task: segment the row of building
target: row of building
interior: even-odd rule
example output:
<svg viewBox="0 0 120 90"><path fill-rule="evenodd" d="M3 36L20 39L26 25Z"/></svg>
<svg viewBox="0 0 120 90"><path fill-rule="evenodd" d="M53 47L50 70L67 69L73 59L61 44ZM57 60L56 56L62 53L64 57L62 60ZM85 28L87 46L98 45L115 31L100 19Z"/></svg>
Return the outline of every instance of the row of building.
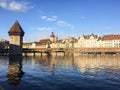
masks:
<svg viewBox="0 0 120 90"><path fill-rule="evenodd" d="M23 44L23 48L109 48L118 47L116 48L120 47L120 33L119 35L115 35L113 34L109 35L99 36L94 34L86 35L82 35L76 39L73 37L68 37L65 39L58 39L58 37L55 37L54 32L51 33L53 34L51 34L49 39L43 39L37 42L25 43Z"/></svg>

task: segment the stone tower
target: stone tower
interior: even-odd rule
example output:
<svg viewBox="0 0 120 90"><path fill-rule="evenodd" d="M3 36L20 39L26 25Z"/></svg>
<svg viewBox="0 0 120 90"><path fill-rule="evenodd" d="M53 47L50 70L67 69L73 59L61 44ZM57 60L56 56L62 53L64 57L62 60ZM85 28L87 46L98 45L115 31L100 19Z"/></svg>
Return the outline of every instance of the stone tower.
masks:
<svg viewBox="0 0 120 90"><path fill-rule="evenodd" d="M51 42L55 42L55 36L53 31L51 36L50 34L50 40Z"/></svg>
<svg viewBox="0 0 120 90"><path fill-rule="evenodd" d="M23 40L24 32L18 21L16 21L13 25L8 32L9 34L10 39L9 42L9 46L10 52L9 50L9 55L22 55L22 46Z"/></svg>

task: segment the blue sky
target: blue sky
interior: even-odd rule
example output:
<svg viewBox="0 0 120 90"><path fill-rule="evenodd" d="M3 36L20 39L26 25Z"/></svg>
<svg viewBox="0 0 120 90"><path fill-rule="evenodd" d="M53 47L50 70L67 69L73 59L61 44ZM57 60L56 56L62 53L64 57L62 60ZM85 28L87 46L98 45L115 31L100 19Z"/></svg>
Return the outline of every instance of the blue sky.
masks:
<svg viewBox="0 0 120 90"><path fill-rule="evenodd" d="M77 38L78 37L83 34L90 34L92 33L100 35L111 34L120 34L120 0L0 0L0 38L4 39L9 40L8 31L17 19L25 32L24 41L24 42L28 42L39 41L40 39L49 38L51 32L54 32L56 36L57 36L61 39L65 38L68 36L73 36Z"/></svg>

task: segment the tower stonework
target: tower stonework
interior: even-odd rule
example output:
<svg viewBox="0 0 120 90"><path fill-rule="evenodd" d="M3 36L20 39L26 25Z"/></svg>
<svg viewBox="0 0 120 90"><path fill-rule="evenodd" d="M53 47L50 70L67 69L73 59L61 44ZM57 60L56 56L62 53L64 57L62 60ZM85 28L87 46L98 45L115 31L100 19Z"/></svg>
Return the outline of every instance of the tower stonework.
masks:
<svg viewBox="0 0 120 90"><path fill-rule="evenodd" d="M9 50L9 55L22 55L22 46L23 40L24 32L18 21L16 21L13 25L8 32L9 34L10 39L9 42L9 48L10 52Z"/></svg>
<svg viewBox="0 0 120 90"><path fill-rule="evenodd" d="M50 36L50 40L51 42L55 42L55 36L53 31L52 34Z"/></svg>

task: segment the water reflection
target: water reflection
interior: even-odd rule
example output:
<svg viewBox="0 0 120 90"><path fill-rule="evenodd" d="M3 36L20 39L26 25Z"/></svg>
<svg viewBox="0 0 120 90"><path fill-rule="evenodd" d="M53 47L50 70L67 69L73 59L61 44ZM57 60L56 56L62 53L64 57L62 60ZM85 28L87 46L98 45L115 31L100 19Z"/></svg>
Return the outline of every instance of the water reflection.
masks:
<svg viewBox="0 0 120 90"><path fill-rule="evenodd" d="M88 89L93 90L119 90L120 86L120 55L104 55L106 56L98 55L77 55L73 54L75 55L67 55L65 56L61 55L41 56L39 55L34 57L30 56L32 57L10 57L9 61L8 72L8 80L5 80L5 77L2 77L6 75L6 70L4 71L5 68L1 68L1 72L5 72L0 74L0 87L6 88L4 89L7 90L90 90ZM4 62L8 62L8 59L4 60L6 59L2 60L0 58L0 61ZM1 66L5 66L7 64L1 63L3 64L0 63ZM25 72L24 76L22 79L23 73L23 71ZM22 58L23 60L23 68L22 66Z"/></svg>
<svg viewBox="0 0 120 90"><path fill-rule="evenodd" d="M8 74L7 73L8 79L8 84L13 86L17 86L19 83L24 73L23 74L22 67L22 56L20 55L16 56L10 56L9 59Z"/></svg>
<svg viewBox="0 0 120 90"><path fill-rule="evenodd" d="M54 75L54 71L57 69L55 68L60 69L58 68L69 69L69 70L73 69L83 73L88 72L98 73L99 71L104 70L106 72L116 73L120 73L120 62L119 60L120 56L107 55L105 56L97 55L99 56L89 55L90 56L85 55L77 56L73 55L69 55L67 56L46 56L38 57L36 58L40 65L45 66L50 66L50 70Z"/></svg>
<svg viewBox="0 0 120 90"><path fill-rule="evenodd" d="M54 75L55 69L55 63L53 63L50 70L51 71L51 75Z"/></svg>
<svg viewBox="0 0 120 90"><path fill-rule="evenodd" d="M45 56L37 57L40 65L43 66L47 66L47 68L44 67L44 69L46 69L51 72L51 75L54 75L56 66L56 62L54 62L54 60L52 56L50 55ZM42 67L42 69L43 69L43 68Z"/></svg>
<svg viewBox="0 0 120 90"><path fill-rule="evenodd" d="M120 73L120 61L119 60L120 56L107 55L105 56L95 56L89 55L91 56L76 56L74 62L74 63L77 67L78 70L84 73L85 72L94 72L94 73L99 71L103 71L104 70L106 72L116 73Z"/></svg>

